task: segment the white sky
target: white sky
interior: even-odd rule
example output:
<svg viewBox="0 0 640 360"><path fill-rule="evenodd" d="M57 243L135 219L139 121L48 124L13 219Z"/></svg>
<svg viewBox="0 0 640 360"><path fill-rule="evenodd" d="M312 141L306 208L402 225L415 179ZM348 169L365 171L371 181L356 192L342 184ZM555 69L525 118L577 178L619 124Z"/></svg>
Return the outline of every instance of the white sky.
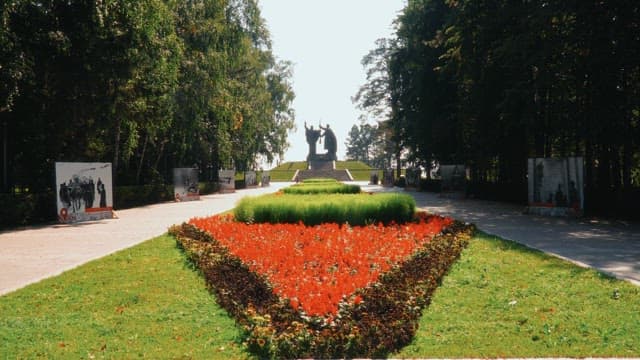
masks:
<svg viewBox="0 0 640 360"><path fill-rule="evenodd" d="M260 0L261 15L265 19L270 32L275 56L279 59L291 61L293 65L293 88L296 95L293 105L296 115L297 130L289 134L290 147L282 161L304 161L308 152L304 129L304 121L317 128L319 121L324 125L329 124L336 135L338 146L338 159L343 160L345 156L345 141L352 126L359 123L360 112L350 100L365 81L365 70L360 63L363 56L373 49L377 39L391 37L393 30L392 23L405 5L406 0ZM324 147L318 144L318 153L325 152Z"/></svg>

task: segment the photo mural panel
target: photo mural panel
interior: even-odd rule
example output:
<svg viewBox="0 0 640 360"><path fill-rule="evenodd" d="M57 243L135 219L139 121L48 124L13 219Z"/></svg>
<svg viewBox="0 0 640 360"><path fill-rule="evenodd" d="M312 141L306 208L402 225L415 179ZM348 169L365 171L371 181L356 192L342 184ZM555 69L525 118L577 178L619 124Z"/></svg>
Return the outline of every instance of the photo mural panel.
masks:
<svg viewBox="0 0 640 360"><path fill-rule="evenodd" d="M408 168L405 170L406 186L406 187L415 188L419 188L420 184L421 172L422 172L420 168Z"/></svg>
<svg viewBox="0 0 640 360"><path fill-rule="evenodd" d="M394 174L394 170L392 169L385 169L384 168L383 173L382 185L386 187L393 187L395 182Z"/></svg>
<svg viewBox="0 0 640 360"><path fill-rule="evenodd" d="M462 164L456 165L439 165L439 175L441 179L441 192L465 192L466 172L466 166Z"/></svg>
<svg viewBox="0 0 640 360"><path fill-rule="evenodd" d="M173 171L174 196L176 201L191 201L200 199L198 182L199 171L195 168L174 168Z"/></svg>
<svg viewBox="0 0 640 360"><path fill-rule="evenodd" d="M245 182L245 186L248 187L256 187L260 184L258 184L257 173L254 171L245 171L244 176Z"/></svg>
<svg viewBox="0 0 640 360"><path fill-rule="evenodd" d="M261 177L261 185L262 187L266 187L270 186L270 181L271 177L270 176L270 172L266 171L263 171Z"/></svg>
<svg viewBox="0 0 640 360"><path fill-rule="evenodd" d="M55 166L57 197L57 209L59 221L65 223L88 221L113 218L113 210L112 163L88 163L66 162L56 162Z"/></svg>
<svg viewBox="0 0 640 360"><path fill-rule="evenodd" d="M582 157L574 157L570 158L560 158L556 159L546 158L532 158L528 159L528 202L530 208L555 208L570 209L577 212L582 212L584 205L584 197L583 193L584 181L584 165Z"/></svg>
<svg viewBox="0 0 640 360"><path fill-rule="evenodd" d="M221 192L235 192L235 170L219 170L218 173L220 189Z"/></svg>

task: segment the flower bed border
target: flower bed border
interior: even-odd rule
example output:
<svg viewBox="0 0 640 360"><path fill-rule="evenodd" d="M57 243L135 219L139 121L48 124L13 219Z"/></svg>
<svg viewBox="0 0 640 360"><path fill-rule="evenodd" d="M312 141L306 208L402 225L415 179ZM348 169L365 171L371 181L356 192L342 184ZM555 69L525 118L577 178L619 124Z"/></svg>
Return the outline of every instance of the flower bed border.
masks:
<svg viewBox="0 0 640 360"><path fill-rule="evenodd" d="M201 271L221 307L225 308L246 331L248 350L263 358L301 358L384 357L408 344L414 336L422 310L429 304L432 294L451 265L455 262L475 231L475 226L456 221L414 253L410 259L382 274L377 282L352 294L350 300L343 303L336 317L332 319L305 316L291 307L288 299L282 299L275 295L265 277L253 272L207 233L188 223L172 227L170 231L189 258Z"/></svg>

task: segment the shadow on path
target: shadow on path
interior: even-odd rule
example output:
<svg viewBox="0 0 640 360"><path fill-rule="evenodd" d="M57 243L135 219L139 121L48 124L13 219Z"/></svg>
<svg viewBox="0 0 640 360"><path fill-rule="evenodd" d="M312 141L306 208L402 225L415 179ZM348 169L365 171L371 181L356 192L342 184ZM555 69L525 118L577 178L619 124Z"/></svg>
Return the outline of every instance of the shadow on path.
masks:
<svg viewBox="0 0 640 360"><path fill-rule="evenodd" d="M584 267L592 267L621 279L627 280L640 286L640 224L632 223L600 221L588 219L575 219L538 216L523 214L524 207L507 203L467 199L456 199L444 198L435 193L405 191L397 188L389 189L365 186L365 191L395 191L404 192L413 196L418 207L428 212L451 217L466 222L473 223L484 232L517 242L568 260Z"/></svg>

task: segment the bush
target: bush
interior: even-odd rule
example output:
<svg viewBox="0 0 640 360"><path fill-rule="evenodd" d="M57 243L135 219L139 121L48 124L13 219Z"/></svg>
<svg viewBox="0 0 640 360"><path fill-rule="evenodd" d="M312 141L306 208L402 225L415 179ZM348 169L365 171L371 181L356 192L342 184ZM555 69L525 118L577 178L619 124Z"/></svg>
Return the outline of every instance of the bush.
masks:
<svg viewBox="0 0 640 360"><path fill-rule="evenodd" d="M362 225L381 222L387 224L392 222L403 223L412 219L416 208L415 201L410 195L394 193L364 194L348 194L310 195L302 196L277 193L277 194L243 198L234 210L235 219L242 222L295 223L302 222L307 225L315 225L329 222L333 222L341 224Z"/></svg>
<svg viewBox="0 0 640 360"><path fill-rule="evenodd" d="M52 192L45 192L41 193L11 194L0 194L0 229L4 229L18 226L22 226L55 221L57 219L56 204L56 194Z"/></svg>
<svg viewBox="0 0 640 360"><path fill-rule="evenodd" d="M283 189L284 194L295 194L299 195L314 194L357 194L361 192L361 188L357 185L340 183L333 179L309 179L297 184L293 185Z"/></svg>

